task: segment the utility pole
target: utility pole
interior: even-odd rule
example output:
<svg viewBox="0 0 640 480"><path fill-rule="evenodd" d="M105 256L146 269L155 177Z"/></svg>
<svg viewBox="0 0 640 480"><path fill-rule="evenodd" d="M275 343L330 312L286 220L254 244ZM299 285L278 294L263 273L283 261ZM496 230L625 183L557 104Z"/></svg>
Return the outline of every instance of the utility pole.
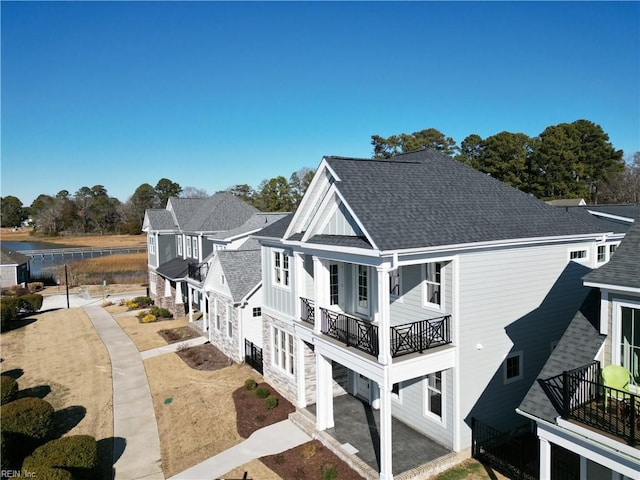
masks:
<svg viewBox="0 0 640 480"><path fill-rule="evenodd" d="M70 307L69 298L69 291L68 278L67 269L67 265L66 262L64 266L65 274L65 281L66 291L67 309L71 308Z"/></svg>

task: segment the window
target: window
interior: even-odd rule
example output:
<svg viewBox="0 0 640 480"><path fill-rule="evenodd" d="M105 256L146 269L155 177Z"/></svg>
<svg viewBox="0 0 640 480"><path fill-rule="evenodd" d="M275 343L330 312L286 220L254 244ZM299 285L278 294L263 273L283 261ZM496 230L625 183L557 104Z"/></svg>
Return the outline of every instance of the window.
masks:
<svg viewBox="0 0 640 480"><path fill-rule="evenodd" d="M438 262L425 264L425 282L424 293L425 297L424 300L425 304L434 306L441 307L442 297L442 263Z"/></svg>
<svg viewBox="0 0 640 480"><path fill-rule="evenodd" d="M617 248L617 244L612 244L610 245L609 246L609 252L610 258L613 255Z"/></svg>
<svg viewBox="0 0 640 480"><path fill-rule="evenodd" d="M621 306L621 312L620 359L621 365L631 372L635 384L640 385L640 308L635 308L628 306Z"/></svg>
<svg viewBox="0 0 640 480"><path fill-rule="evenodd" d="M181 257L183 254L183 239L181 235L178 235L177 238L177 255Z"/></svg>
<svg viewBox="0 0 640 480"><path fill-rule="evenodd" d="M275 284L288 287L289 285L289 257L285 253L277 250L274 254L274 280Z"/></svg>
<svg viewBox="0 0 640 480"><path fill-rule="evenodd" d="M426 403L425 408L427 416L431 416L442 420L443 412L443 379L442 370L434 373L427 375L425 399L426 399Z"/></svg>
<svg viewBox="0 0 640 480"><path fill-rule="evenodd" d="M522 352L513 352L507 356L503 364L503 369L504 383L507 384L519 380L523 378L523 357Z"/></svg>
<svg viewBox="0 0 640 480"><path fill-rule="evenodd" d="M570 255L569 256L570 260L585 259L587 258L587 251L585 250L576 250L574 251L570 251Z"/></svg>
<svg viewBox="0 0 640 480"><path fill-rule="evenodd" d="M368 295L368 267L362 265L358 265L357 268L357 310L363 313L367 313L369 308Z"/></svg>
<svg viewBox="0 0 640 480"><path fill-rule="evenodd" d="M157 274L154 272L150 272L149 275L150 293L151 291L154 295L156 294L157 286Z"/></svg>
<svg viewBox="0 0 640 480"><path fill-rule="evenodd" d="M293 336L275 327L272 328L273 336L273 352L272 363L281 370L293 376L294 370L293 343Z"/></svg>
<svg viewBox="0 0 640 480"><path fill-rule="evenodd" d="M155 254L155 237L152 235L150 235L148 240L149 246L149 253L151 254Z"/></svg>
<svg viewBox="0 0 640 480"><path fill-rule="evenodd" d="M602 245L597 247L597 261L600 263L604 262L606 259L606 246Z"/></svg>
<svg viewBox="0 0 640 480"><path fill-rule="evenodd" d="M255 317L260 317L261 315L261 307L254 307L253 309L252 316Z"/></svg>
<svg viewBox="0 0 640 480"><path fill-rule="evenodd" d="M191 238L192 237L188 236L186 238L186 255L187 257L191 257Z"/></svg>
<svg viewBox="0 0 640 480"><path fill-rule="evenodd" d="M339 305L339 266L336 264L329 264L329 305Z"/></svg>
<svg viewBox="0 0 640 480"><path fill-rule="evenodd" d="M232 307L231 305L227 305L226 313L227 335L230 338L234 337L233 336L233 325L232 321L233 315Z"/></svg>
<svg viewBox="0 0 640 480"><path fill-rule="evenodd" d="M194 236L192 239L193 249L192 247L193 253L193 258L198 258L198 237Z"/></svg>
<svg viewBox="0 0 640 480"><path fill-rule="evenodd" d="M220 313L221 308L220 303L218 299L215 299L214 302L215 318L216 324L216 328L219 332L221 329L221 311Z"/></svg>
<svg viewBox="0 0 640 480"><path fill-rule="evenodd" d="M389 272L389 280L390 296L400 297L400 277L399 268Z"/></svg>

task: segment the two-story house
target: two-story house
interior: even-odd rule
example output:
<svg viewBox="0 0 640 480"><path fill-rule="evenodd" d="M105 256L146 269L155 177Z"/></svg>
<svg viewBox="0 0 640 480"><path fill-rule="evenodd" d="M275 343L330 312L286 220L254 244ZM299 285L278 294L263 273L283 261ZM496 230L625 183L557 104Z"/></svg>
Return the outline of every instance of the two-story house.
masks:
<svg viewBox="0 0 640 480"><path fill-rule="evenodd" d="M640 479L640 217L637 217L610 262L584 276L584 286L593 288L590 295L572 321L519 408L518 412L536 423L540 454L539 459L540 479L545 480L559 478L560 472L568 472L574 476L562 477L584 480L623 480ZM610 365L624 367L616 369L629 377L614 386L606 381L603 372Z"/></svg>
<svg viewBox="0 0 640 480"><path fill-rule="evenodd" d="M316 430L331 432L336 423L334 408L343 394L357 397L379 415L376 425L370 424L376 457L374 468L384 480L398 474L397 422L405 422L426 441L437 443L446 452L469 452L472 416L505 429L522 421L515 411L589 290L583 287L580 278L597 264L600 246L607 251L624 237L607 229L591 218L578 218L564 209L553 207L435 151L421 150L382 160L324 157L296 213L255 235L262 245L264 378L299 407L313 412ZM412 447L421 448L419 439Z"/></svg>
<svg viewBox="0 0 640 480"><path fill-rule="evenodd" d="M219 192L207 198L169 198L165 209L149 209L145 214L143 229L148 235L148 259L150 295L156 304L169 310L177 317L193 313L194 305L207 312L206 297L201 289L209 266L205 259L210 258L216 248L223 249L230 245L236 247L243 242L224 236L226 232L240 228L260 211L228 192Z"/></svg>

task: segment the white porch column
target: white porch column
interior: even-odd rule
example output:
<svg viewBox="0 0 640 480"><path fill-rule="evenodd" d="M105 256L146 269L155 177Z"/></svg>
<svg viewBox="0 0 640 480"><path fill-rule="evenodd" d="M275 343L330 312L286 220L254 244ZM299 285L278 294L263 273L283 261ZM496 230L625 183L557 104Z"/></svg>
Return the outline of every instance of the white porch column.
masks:
<svg viewBox="0 0 640 480"><path fill-rule="evenodd" d="M321 316L320 305L328 305L328 298L325 298L328 290L328 271L320 258L313 256L314 274L314 304L315 314L314 333L320 336L321 332Z"/></svg>
<svg viewBox="0 0 640 480"><path fill-rule="evenodd" d="M306 292L304 286L305 278L303 254L299 253L293 253L293 263L295 283L294 287L295 287L294 291L296 295L294 309L295 319L299 321L301 320L301 302L300 297L306 297Z"/></svg>
<svg viewBox="0 0 640 480"><path fill-rule="evenodd" d="M187 284L188 298L188 310L189 322L193 322L193 291L191 285Z"/></svg>
<svg viewBox="0 0 640 480"><path fill-rule="evenodd" d="M296 339L297 342L295 359L296 365L295 369L297 376L296 383L297 381L297 408L304 408L307 406L306 397L306 390L305 383L306 379L305 370L305 363L304 356L305 344L302 339Z"/></svg>
<svg viewBox="0 0 640 480"><path fill-rule="evenodd" d="M209 324L209 300L208 296L205 291L203 295L203 312L202 310L203 316L203 327L204 331L208 332L210 327Z"/></svg>
<svg viewBox="0 0 640 480"><path fill-rule="evenodd" d="M332 382L332 365L330 360L316 352L316 428L321 431L334 426L333 407Z"/></svg>
<svg viewBox="0 0 640 480"><path fill-rule="evenodd" d="M378 362L384 365L391 364L390 339L390 295L389 290L390 286L388 269L385 267L380 266L376 268L377 272L377 306L374 318L378 326L378 335L379 347Z"/></svg>
<svg viewBox="0 0 640 480"><path fill-rule="evenodd" d="M391 387L388 377L388 371L386 371L383 382L378 384L380 397L380 479L383 480L393 480L392 467L392 427L391 404Z"/></svg>
<svg viewBox="0 0 640 480"><path fill-rule="evenodd" d="M551 480L551 443L546 439L539 437L539 479L542 480Z"/></svg>
<svg viewBox="0 0 640 480"><path fill-rule="evenodd" d="M182 282L178 281L176 281L176 285L175 302L176 305L181 304L183 304L182 294L182 290L181 288Z"/></svg>

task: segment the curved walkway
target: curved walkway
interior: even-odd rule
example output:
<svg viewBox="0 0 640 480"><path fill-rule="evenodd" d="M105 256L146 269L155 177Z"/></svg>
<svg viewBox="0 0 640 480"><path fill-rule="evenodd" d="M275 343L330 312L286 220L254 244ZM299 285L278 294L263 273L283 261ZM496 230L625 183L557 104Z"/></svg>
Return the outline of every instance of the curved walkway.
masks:
<svg viewBox="0 0 640 480"><path fill-rule="evenodd" d="M134 344L111 315L99 306L84 306L84 310L88 315L107 349L111 359L113 384L113 401L114 437L124 439L126 443L121 455L114 463L115 479L130 480L140 479L151 480L164 480L161 464L160 443L151 395L141 356Z"/></svg>

